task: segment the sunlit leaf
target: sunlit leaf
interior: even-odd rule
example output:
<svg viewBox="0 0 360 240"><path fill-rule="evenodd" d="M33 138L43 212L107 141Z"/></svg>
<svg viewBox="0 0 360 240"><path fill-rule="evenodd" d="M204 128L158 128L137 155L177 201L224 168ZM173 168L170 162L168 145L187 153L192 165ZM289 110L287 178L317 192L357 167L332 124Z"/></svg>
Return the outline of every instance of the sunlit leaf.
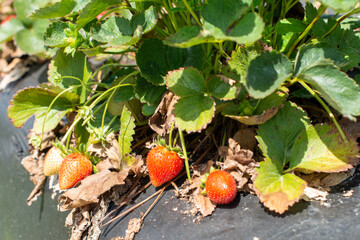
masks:
<svg viewBox="0 0 360 240"><path fill-rule="evenodd" d="M270 159L266 159L266 160L260 163L260 167L256 170L258 174L257 175L254 184L256 189L256 193L260 200L265 206L271 210L281 214L285 212L291 206L299 200L306 186L306 182L297 176L289 173L282 175L282 168L279 168L277 164L272 162Z"/></svg>
<svg viewBox="0 0 360 240"><path fill-rule="evenodd" d="M176 125L181 129L190 132L199 131L205 128L211 121L214 115L215 111L215 104L213 100L208 97L203 96L199 95L194 95L180 98L175 105L174 113Z"/></svg>
<svg viewBox="0 0 360 240"><path fill-rule="evenodd" d="M274 164L278 164L279 167L284 167L289 160L289 154L292 147L296 139L301 132L306 128L309 123L306 113L301 109L297 107L294 103L286 102L283 108L280 109L276 115L265 123L259 126L257 133L257 138L260 147L263 153L267 158L271 159Z"/></svg>
<svg viewBox="0 0 360 240"><path fill-rule="evenodd" d="M292 73L292 65L289 59L285 56L280 53L274 51L272 52L265 52L260 55L250 62L246 79L246 83L245 85L250 94L255 98L263 98L269 95L275 91L287 78L291 77Z"/></svg>
<svg viewBox="0 0 360 240"><path fill-rule="evenodd" d="M347 170L357 164L359 149L355 140L350 139L349 143L344 142L338 131L334 130L330 125L318 125L314 126L310 125L297 137L289 156L290 169L305 169L320 172L338 172Z"/></svg>
<svg viewBox="0 0 360 240"><path fill-rule="evenodd" d="M132 116L130 111L125 107L124 106L121 116L121 124L118 142L119 144L119 148L121 156L123 157L128 154L131 153L131 143L133 140L133 135L135 134L135 130L134 129L136 125L135 124L135 120Z"/></svg>

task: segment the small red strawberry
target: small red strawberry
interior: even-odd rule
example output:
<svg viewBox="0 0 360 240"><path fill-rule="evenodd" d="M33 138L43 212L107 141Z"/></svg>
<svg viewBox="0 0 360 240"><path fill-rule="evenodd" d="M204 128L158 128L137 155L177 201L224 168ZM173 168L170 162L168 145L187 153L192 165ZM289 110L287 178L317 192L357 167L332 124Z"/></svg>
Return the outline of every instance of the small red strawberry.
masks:
<svg viewBox="0 0 360 240"><path fill-rule="evenodd" d="M99 20L102 18L100 17L103 17L106 13L108 11L103 11L103 12L99 14L96 18Z"/></svg>
<svg viewBox="0 0 360 240"><path fill-rule="evenodd" d="M207 196L214 202L220 204L227 204L231 202L235 199L237 192L236 183L234 179L228 172L221 170L217 170L211 173L210 173L206 180L205 187Z"/></svg>
<svg viewBox="0 0 360 240"><path fill-rule="evenodd" d="M68 155L64 158L64 159L61 165L59 173L59 185L61 190L67 189L73 187L76 183L80 181L92 173L92 169L93 169L91 161L86 157L85 156L80 154L81 153L73 153Z"/></svg>
<svg viewBox="0 0 360 240"><path fill-rule="evenodd" d="M3 24L10 20L17 17L15 16L17 15L10 15L8 16L0 22L2 23L0 24Z"/></svg>
<svg viewBox="0 0 360 240"><path fill-rule="evenodd" d="M49 176L54 175L59 173L59 171L61 164L63 160L62 153L60 149L54 146L49 150L45 156L44 161L44 165L43 172L45 176Z"/></svg>
<svg viewBox="0 0 360 240"><path fill-rule="evenodd" d="M147 162L146 162L151 182L155 187L157 187L171 180L178 175L181 171L183 167L184 162L175 151L171 151L164 146L158 145L149 151L147 158Z"/></svg>

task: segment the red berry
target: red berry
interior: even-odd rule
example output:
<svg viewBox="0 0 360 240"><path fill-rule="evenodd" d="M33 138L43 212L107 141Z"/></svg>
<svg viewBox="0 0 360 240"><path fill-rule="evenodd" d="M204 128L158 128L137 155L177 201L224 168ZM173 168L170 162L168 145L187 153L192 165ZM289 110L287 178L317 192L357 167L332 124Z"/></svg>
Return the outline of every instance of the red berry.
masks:
<svg viewBox="0 0 360 240"><path fill-rule="evenodd" d="M15 16L17 15L10 15L8 16L0 22L2 23L0 24L3 24L10 20L17 17Z"/></svg>
<svg viewBox="0 0 360 240"><path fill-rule="evenodd" d="M177 153L169 150L165 146L158 145L149 151L147 158L147 162L146 162L151 182L155 187L157 187L171 180L178 175L181 171L183 167L184 161L179 157Z"/></svg>
<svg viewBox="0 0 360 240"><path fill-rule="evenodd" d="M90 160L86 157L78 153L74 153L67 155L64 159L61 165L59 173L59 186L61 190L67 189L73 187L76 183L80 181L92 173L92 164Z"/></svg>
<svg viewBox="0 0 360 240"><path fill-rule="evenodd" d="M44 165L43 172L45 176L49 176L54 175L59 173L59 171L61 164L63 160L62 154L61 150L56 147L52 147L47 153L45 156L44 161Z"/></svg>
<svg viewBox="0 0 360 240"><path fill-rule="evenodd" d="M103 12L99 14L96 18L99 20L101 19L101 16L102 18L104 14L105 16L106 11L103 11Z"/></svg>
<svg viewBox="0 0 360 240"><path fill-rule="evenodd" d="M234 179L228 172L222 170L219 170L212 172L207 178L205 185L206 192L208 197L214 202L220 204L227 204L231 202L235 199L237 192L236 183Z"/></svg>

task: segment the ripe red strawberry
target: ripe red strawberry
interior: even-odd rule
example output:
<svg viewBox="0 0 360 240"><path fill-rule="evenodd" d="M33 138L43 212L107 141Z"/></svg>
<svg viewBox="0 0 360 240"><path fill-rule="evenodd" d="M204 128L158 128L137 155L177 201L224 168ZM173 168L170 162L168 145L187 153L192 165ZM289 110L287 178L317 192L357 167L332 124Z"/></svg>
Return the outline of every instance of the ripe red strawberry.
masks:
<svg viewBox="0 0 360 240"><path fill-rule="evenodd" d="M234 179L228 172L222 170L218 170L209 174L209 175L206 180L205 186L206 192L209 198L214 202L220 204L227 204L231 202L235 199L237 192L236 183Z"/></svg>
<svg viewBox="0 0 360 240"><path fill-rule="evenodd" d="M86 157L78 153L74 153L67 155L64 159L61 165L59 173L59 185L61 190L67 189L73 187L76 183L80 181L92 173L92 164L90 160Z"/></svg>
<svg viewBox="0 0 360 240"><path fill-rule="evenodd" d="M0 24L3 24L10 20L17 17L15 16L17 15L10 15L8 16L0 22L2 23Z"/></svg>
<svg viewBox="0 0 360 240"><path fill-rule="evenodd" d="M146 162L151 182L155 187L157 187L171 180L178 175L181 171L183 167L184 162L177 153L169 150L165 146L158 145L149 151L147 158L147 162Z"/></svg>
<svg viewBox="0 0 360 240"><path fill-rule="evenodd" d="M45 156L44 161L44 165L43 172L45 176L49 176L54 175L59 173L59 171L61 164L63 160L62 153L60 149L54 146L49 150Z"/></svg>
<svg viewBox="0 0 360 240"><path fill-rule="evenodd" d="M99 20L101 19L101 16L102 18L104 14L105 15L107 11L103 11L103 12L99 14L96 18Z"/></svg>

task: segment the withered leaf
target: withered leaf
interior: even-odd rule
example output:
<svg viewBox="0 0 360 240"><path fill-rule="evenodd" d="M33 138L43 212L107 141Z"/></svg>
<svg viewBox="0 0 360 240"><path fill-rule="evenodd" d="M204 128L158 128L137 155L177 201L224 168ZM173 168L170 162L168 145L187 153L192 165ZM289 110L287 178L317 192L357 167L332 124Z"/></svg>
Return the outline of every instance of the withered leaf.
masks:
<svg viewBox="0 0 360 240"><path fill-rule="evenodd" d="M105 170L95 174L91 175L82 180L79 186L71 189L66 192L60 196L58 200L60 204L60 210L65 211L73 208L77 208L83 206L93 203L98 203L99 199L99 196L109 190L114 186L125 184L124 180L125 180L128 175L128 170L123 170L119 172L112 172L109 170Z"/></svg>
<svg viewBox="0 0 360 240"><path fill-rule="evenodd" d="M26 201L27 205L31 205L36 200L39 195L41 195L43 187L45 183L46 178L43 172L43 162L44 164L43 158L38 159L40 158L37 157L38 153L36 150L32 155L26 157L20 162L29 173L30 175L30 179L35 185L35 186L33 190L30 194Z"/></svg>
<svg viewBox="0 0 360 240"><path fill-rule="evenodd" d="M175 95L175 94L171 92L166 92L168 93L165 93L161 101L152 117L150 117L149 121L149 125L151 129L161 136L165 134L170 132L170 130L171 126L175 119L175 117L173 113L175 103L178 101L179 97Z"/></svg>
<svg viewBox="0 0 360 240"><path fill-rule="evenodd" d="M313 200L325 202L327 201L328 192L313 188L306 186L308 187L305 187L303 194L301 198L305 200L305 201L309 201Z"/></svg>
<svg viewBox="0 0 360 240"><path fill-rule="evenodd" d="M270 119L274 116L275 116L278 111L278 107L274 107L264 111L263 113L259 115L249 116L239 116L231 115L227 115L225 116L235 120L247 125L259 125L264 123Z"/></svg>
<svg viewBox="0 0 360 240"><path fill-rule="evenodd" d="M237 142L238 142L242 149L246 149L249 150L254 151L255 147L257 146L257 142L255 136L256 136L256 132L254 128L244 128L239 130L234 134L233 139Z"/></svg>

